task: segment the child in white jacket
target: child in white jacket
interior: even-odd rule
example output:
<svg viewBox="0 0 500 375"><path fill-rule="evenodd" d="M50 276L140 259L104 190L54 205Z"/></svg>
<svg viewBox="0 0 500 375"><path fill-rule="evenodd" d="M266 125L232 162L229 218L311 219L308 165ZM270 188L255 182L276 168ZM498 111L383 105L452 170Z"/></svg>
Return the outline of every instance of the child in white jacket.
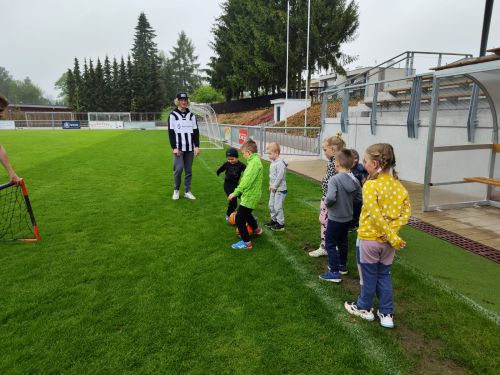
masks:
<svg viewBox="0 0 500 375"><path fill-rule="evenodd" d="M272 141L267 147L267 153L271 163L269 171L269 189L270 193L269 202L269 206L271 221L265 225L274 231L285 231L285 220L284 216L283 203L287 193L286 174L287 163L282 159L280 159L280 145Z"/></svg>

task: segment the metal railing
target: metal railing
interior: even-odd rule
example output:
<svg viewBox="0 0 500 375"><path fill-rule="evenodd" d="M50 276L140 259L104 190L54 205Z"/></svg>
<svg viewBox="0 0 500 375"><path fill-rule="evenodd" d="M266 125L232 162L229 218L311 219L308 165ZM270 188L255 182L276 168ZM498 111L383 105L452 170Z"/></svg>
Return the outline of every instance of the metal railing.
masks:
<svg viewBox="0 0 500 375"><path fill-rule="evenodd" d="M220 134L224 142L234 147L238 147L245 141L252 138L257 144L261 157L265 154L267 145L272 142L277 142L280 146L281 150L280 155L319 156L321 151L321 143L320 139L321 127L281 127L261 125L245 125L219 124Z"/></svg>

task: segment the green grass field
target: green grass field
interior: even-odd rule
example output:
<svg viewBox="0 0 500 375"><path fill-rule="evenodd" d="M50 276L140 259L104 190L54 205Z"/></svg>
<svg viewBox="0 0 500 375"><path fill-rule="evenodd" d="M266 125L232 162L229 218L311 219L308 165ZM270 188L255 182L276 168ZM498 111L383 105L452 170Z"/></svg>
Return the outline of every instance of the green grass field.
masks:
<svg viewBox="0 0 500 375"><path fill-rule="evenodd" d="M144 374L157 373L230 374L234 373L265 374L289 373L294 374L499 374L499 265L407 227L403 230L410 246L399 254L393 269L396 313L394 330L385 330L375 322L362 321L347 314L342 301L354 299L359 289L352 250L350 254L350 274L339 286L320 281L317 275L325 270L326 259L313 259L305 253L318 245L319 225L317 221L320 186L293 174L288 174L289 193L285 206L288 231L281 233L266 232L254 241L254 250L236 251L229 247L236 239L234 227L226 225L223 179L214 172L225 159L222 150L204 150L194 165L193 192L199 199L172 201L172 161L165 131L2 131L0 141L5 146L19 175L25 178L42 238L38 244L0 243L0 374ZM266 194L255 212L261 222L268 221Z"/></svg>

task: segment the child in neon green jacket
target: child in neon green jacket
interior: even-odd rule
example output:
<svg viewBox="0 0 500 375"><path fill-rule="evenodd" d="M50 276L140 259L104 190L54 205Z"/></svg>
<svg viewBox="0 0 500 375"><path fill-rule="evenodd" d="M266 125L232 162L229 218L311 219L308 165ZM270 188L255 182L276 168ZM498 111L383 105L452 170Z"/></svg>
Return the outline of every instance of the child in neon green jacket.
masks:
<svg viewBox="0 0 500 375"><path fill-rule="evenodd" d="M256 142L250 139L241 145L241 150L244 156L247 160L247 166L236 189L228 196L228 200L236 199L236 197L241 196L241 200L236 215L236 224L242 240L232 245L233 249L251 249L252 245L247 227L247 223L253 231L254 234L259 235L262 233L262 228L258 226L256 219L252 214L253 209L255 209L262 195L263 171L263 166L257 151L257 147Z"/></svg>

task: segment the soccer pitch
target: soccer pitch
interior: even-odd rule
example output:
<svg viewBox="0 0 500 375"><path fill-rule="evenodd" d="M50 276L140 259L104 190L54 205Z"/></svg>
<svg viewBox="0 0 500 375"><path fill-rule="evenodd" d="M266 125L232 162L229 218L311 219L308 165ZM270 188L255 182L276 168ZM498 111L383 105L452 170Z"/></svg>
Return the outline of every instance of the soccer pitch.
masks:
<svg viewBox="0 0 500 375"><path fill-rule="evenodd" d="M222 187L224 177L214 174L225 158L222 150L206 150L194 161L192 190L198 199L172 201L172 160L166 132L157 131L3 131L0 137L18 174L26 180L42 240L36 244L0 243L0 374L50 373L83 374L167 373L220 374L244 373L253 374L299 373L310 374L467 373L494 374L499 372L500 329L496 314L483 314L452 288L442 288L403 253L394 266L396 329L386 331L375 322L365 322L348 315L342 306L344 300L353 300L359 290L351 240L349 274L339 286L321 282L317 275L325 269L325 260L308 258L306 251L317 247L319 232L317 217L321 187L289 172L287 176L290 192L284 205L288 231L279 234L268 231L253 241L254 250L231 250L230 245L237 240L234 229L225 222L226 199ZM404 229L411 239L407 252L420 246L435 247L443 243L410 228ZM261 224L268 220L266 193L255 213ZM484 272L498 275L498 265L485 259ZM265 162L265 190L268 166Z"/></svg>

